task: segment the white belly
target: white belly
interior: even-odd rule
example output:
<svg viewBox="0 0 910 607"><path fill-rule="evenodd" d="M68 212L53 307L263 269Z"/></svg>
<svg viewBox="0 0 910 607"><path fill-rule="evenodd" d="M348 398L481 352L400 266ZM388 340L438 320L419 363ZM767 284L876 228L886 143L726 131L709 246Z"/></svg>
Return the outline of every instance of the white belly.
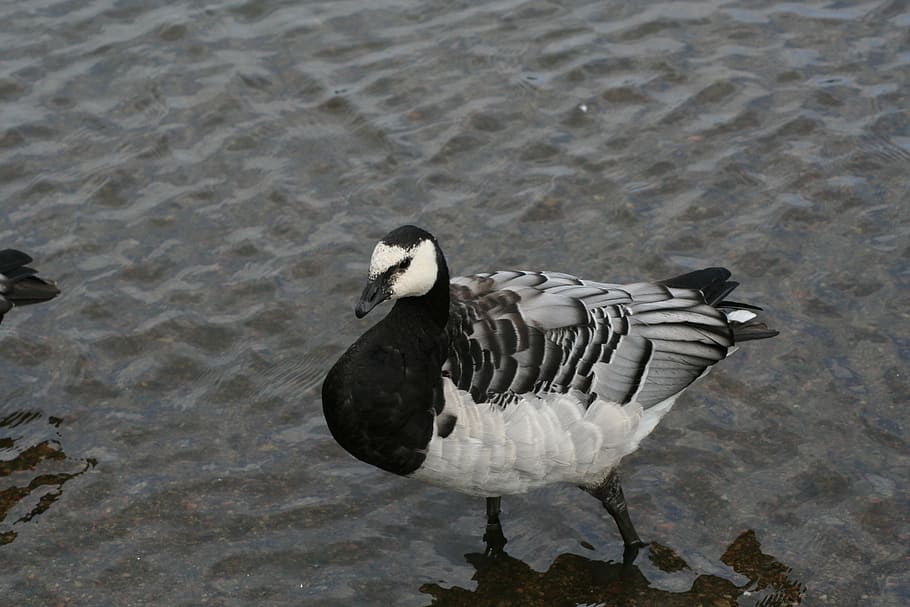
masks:
<svg viewBox="0 0 910 607"><path fill-rule="evenodd" d="M644 410L635 402L622 406L599 399L586 408L578 396L572 393L562 394L526 395L520 402L504 407L475 403L469 393L457 389L450 380L445 379L445 412L457 415L456 425L448 437L442 438L435 432L428 446L425 461L411 477L472 495L493 496L522 493L534 488L555 483L568 483L586 486L595 485L602 481L624 456L636 449L640 440L652 431L661 417L669 410L675 397Z"/></svg>

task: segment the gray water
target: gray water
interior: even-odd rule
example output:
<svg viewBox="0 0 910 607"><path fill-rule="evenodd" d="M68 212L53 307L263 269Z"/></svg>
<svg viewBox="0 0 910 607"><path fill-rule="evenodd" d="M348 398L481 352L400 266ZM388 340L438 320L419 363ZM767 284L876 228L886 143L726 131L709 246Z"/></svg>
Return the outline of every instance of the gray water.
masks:
<svg viewBox="0 0 910 607"><path fill-rule="evenodd" d="M454 2L191 2L9 0L0 4L0 243L30 252L43 275L58 280L64 293L49 304L12 311L0 326L0 601L9 606L522 605L903 605L910 602L908 412L910 337L910 7L904 2ZM655 544L624 569L617 530L592 498L569 486L503 499L508 556L492 562L482 556L483 502L385 474L352 459L331 440L322 417L318 386L331 363L375 318L357 321L352 312L376 238L407 221L435 232L455 273L512 268L551 269L609 281L657 279L708 265L727 265L742 283L737 297L761 305L780 337L746 345L690 391L623 466L625 492L640 533Z"/></svg>

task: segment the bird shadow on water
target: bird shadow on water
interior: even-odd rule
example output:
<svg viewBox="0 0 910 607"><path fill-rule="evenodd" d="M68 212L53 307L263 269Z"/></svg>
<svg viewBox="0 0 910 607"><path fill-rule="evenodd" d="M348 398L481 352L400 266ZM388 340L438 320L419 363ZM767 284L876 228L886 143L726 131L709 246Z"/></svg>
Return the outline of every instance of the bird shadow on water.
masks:
<svg viewBox="0 0 910 607"><path fill-rule="evenodd" d="M60 498L65 483L83 474L96 464L91 458L80 461L76 470L72 470L74 461L67 456L58 440L46 438L30 445L28 440L16 435L22 433L21 427L40 421L44 416L41 412L20 410L5 414L0 419L0 452L12 452L16 455L10 459L0 459L0 546L12 543L19 534L9 527L28 522L47 511ZM63 420L48 416L47 422L56 429ZM11 515L16 518L11 522L6 521Z"/></svg>
<svg viewBox="0 0 910 607"><path fill-rule="evenodd" d="M545 572L538 572L522 561L506 554L491 558L480 553L466 554L466 559L476 570L473 578L477 583L476 589L470 590L458 587L444 588L437 584L424 584L420 592L433 596L429 607L492 606L539 606L556 607L595 604L603 606L628 606L637 605L686 606L697 605L730 606L739 605L739 598L748 597L748 603L763 607L780 607L800 604L806 587L791 577L791 569L773 557L763 552L754 532L750 530L742 533L729 545L720 560L747 580L742 584L711 574L697 575L687 590L676 592L653 587L643 571L635 562L596 561L571 553L559 555ZM691 568L673 549L653 543L639 554L638 560L645 557L657 568L668 574L680 573Z"/></svg>

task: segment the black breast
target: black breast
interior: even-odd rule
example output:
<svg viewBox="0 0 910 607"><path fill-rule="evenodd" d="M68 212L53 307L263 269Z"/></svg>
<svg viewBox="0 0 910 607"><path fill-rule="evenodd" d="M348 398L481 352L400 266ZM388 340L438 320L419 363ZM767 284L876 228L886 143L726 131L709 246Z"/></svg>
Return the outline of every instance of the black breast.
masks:
<svg viewBox="0 0 910 607"><path fill-rule="evenodd" d="M406 325L395 321L401 316L393 312L362 336L339 360L329 373L323 385L322 395L324 412L330 431L337 442L358 459L393 473L405 475L414 471L423 463L426 448L432 436L436 412L442 409L441 367L446 345L445 334L429 326L421 327L410 320Z"/></svg>

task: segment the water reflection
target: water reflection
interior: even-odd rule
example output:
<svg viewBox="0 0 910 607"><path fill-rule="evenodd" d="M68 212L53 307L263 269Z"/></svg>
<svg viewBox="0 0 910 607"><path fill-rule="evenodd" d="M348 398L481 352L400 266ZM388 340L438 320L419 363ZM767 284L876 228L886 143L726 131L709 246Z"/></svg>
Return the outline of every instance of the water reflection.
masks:
<svg viewBox="0 0 910 607"><path fill-rule="evenodd" d="M749 596L761 607L780 607L800 604L805 590L804 585L792 578L790 568L763 552L754 532L750 530L739 535L726 550L720 560L748 580L739 585L728 579L714 575L704 574L697 576L686 591L676 592L655 588L637 564L596 561L574 554L563 554L557 557L545 572L537 572L521 560L506 555L491 559L479 553L469 554L465 557L475 568L476 590L469 590L458 587L444 588L436 584L425 584L420 591L433 597L431 607L494 606L512 605L553 607L592 604L607 606L633 605L689 606L693 605L734 606L740 597ZM690 569L687 563L670 548L652 543L646 556L654 566L668 574Z"/></svg>
<svg viewBox="0 0 910 607"><path fill-rule="evenodd" d="M47 511L60 497L65 483L84 473L95 465L94 459L81 460L76 470L72 471L73 460L69 459L63 450L61 443L55 439L45 439L32 444L22 436L26 425L40 421L44 417L41 412L20 410L5 415L0 421L0 450L17 453L13 458L0 460L0 534L0 545L10 544L19 533L9 528L15 525L27 522ZM49 417L46 422L57 429L61 422L59 418ZM11 523L6 520L11 515L17 517Z"/></svg>

